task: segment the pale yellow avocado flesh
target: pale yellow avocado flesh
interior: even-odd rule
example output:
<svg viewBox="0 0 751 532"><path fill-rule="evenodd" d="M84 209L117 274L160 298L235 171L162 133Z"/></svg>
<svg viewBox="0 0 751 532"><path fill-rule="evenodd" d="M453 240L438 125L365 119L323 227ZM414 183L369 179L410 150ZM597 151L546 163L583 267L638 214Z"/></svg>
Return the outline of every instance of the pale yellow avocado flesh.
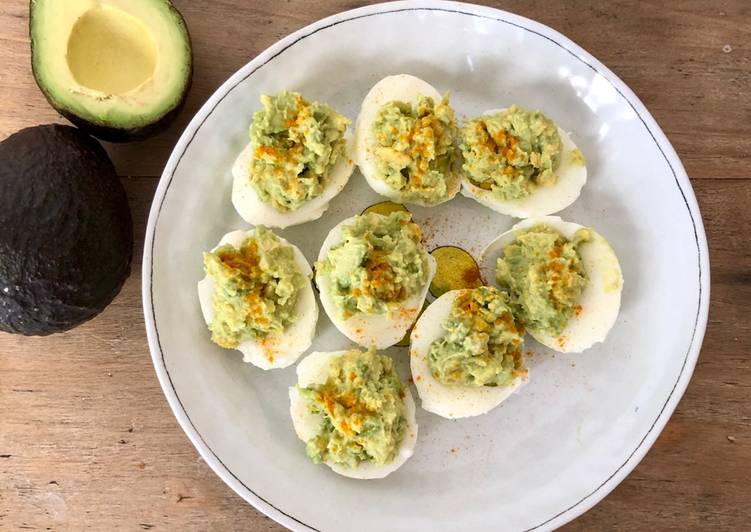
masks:
<svg viewBox="0 0 751 532"><path fill-rule="evenodd" d="M130 130L146 127L168 114L181 104L189 86L192 69L192 57L189 36L182 17L167 0L32 0L30 27L34 73L41 88L54 107L67 116L72 115L100 127Z"/></svg>
<svg viewBox="0 0 751 532"><path fill-rule="evenodd" d="M84 87L112 95L121 95L135 89L152 77L156 68L159 52L152 32L140 21L131 15L118 9L106 5L102 5L85 12L75 23L69 37L66 57L69 68L75 80Z"/></svg>

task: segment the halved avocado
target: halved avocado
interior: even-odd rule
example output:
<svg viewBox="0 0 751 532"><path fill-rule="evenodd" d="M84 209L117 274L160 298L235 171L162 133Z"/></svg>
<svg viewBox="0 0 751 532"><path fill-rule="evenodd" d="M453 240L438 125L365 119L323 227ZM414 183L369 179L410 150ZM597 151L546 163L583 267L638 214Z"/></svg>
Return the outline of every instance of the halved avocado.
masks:
<svg viewBox="0 0 751 532"><path fill-rule="evenodd" d="M184 19L168 0L30 0L30 34L32 53L32 68L38 85L52 106L70 121L101 139L116 142L139 140L163 130L178 113L184 102L192 81L192 54L190 38Z"/></svg>

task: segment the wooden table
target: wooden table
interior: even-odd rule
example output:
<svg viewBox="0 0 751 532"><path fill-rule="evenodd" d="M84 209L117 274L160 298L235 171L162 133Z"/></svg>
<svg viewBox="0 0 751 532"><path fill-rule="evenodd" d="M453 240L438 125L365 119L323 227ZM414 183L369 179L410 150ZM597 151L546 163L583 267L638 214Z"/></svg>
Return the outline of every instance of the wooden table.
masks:
<svg viewBox="0 0 751 532"><path fill-rule="evenodd" d="M710 319L702 353L687 393L657 443L631 475L599 505L567 527L572 530L643 529L747 529L751 524L751 237L751 7L747 0L618 1L601 8L599 2L543 0L487 2L542 22L568 35L616 72L640 97L666 132L684 162L700 204L709 239L713 277ZM133 273L115 302L96 319L71 332L43 339L0 334L0 529L139 530L280 530L279 526L242 501L205 465L176 423L157 383L148 352L140 299L140 265L136 259ZM221 82L259 52L287 34L322 17L366 3L352 0L226 0L202 1L176 0L192 32L195 57L195 83L184 111L169 132L143 143L108 147L128 193L133 211L139 258L150 201L166 158L188 120ZM0 140L22 127L62 120L38 92L30 72L27 20L28 0L2 0L0 7Z"/></svg>

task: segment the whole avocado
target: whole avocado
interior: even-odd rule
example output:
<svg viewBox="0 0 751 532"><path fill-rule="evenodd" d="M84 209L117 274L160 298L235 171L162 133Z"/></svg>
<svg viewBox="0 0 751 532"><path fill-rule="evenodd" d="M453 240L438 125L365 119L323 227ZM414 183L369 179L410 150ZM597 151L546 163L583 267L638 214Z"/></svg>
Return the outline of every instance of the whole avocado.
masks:
<svg viewBox="0 0 751 532"><path fill-rule="evenodd" d="M118 293L129 274L133 250L133 234L131 216L124 189L106 152L96 140L73 127L57 125L45 125L23 129L0 143L0 330L25 335L45 335L68 330L92 318L104 309Z"/></svg>

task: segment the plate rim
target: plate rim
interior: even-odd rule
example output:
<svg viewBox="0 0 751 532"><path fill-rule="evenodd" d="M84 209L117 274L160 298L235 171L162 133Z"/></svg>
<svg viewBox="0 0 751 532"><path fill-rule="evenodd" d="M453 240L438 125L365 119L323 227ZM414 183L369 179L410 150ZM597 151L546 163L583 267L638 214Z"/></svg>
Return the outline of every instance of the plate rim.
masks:
<svg viewBox="0 0 751 532"><path fill-rule="evenodd" d="M671 170L692 221L697 250L697 261L699 277L699 294L693 334L678 377L660 411L648 430L628 457L611 475L578 501L524 531L554 529L580 516L605 498L642 460L666 425L688 386L700 353L708 319L710 284L710 270L707 240L700 211L690 180L674 148L647 108L621 79L597 59L560 32L533 20L504 10L467 3L441 0L403 0L377 4L340 12L312 23L288 35L270 46L243 66L218 87L189 122L172 151L158 184L149 213L145 236L142 267L142 299L149 349L160 386L177 421L203 459L220 478L244 500L275 521L292 530L318 530L259 496L241 481L221 460L207 444L190 419L171 380L161 347L153 303L153 252L159 215L172 179L182 157L200 128L215 108L234 88L264 65L301 40L325 29L354 20L395 12L428 11L474 16L508 24L543 37L566 51L605 79L633 109L654 141Z"/></svg>

